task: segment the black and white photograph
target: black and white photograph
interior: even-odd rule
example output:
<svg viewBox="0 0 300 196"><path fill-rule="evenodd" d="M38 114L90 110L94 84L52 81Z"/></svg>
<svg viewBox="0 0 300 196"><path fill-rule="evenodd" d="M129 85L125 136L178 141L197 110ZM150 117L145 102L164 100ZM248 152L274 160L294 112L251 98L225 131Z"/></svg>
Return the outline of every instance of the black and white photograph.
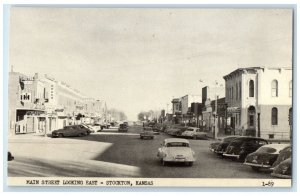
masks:
<svg viewBox="0 0 300 196"><path fill-rule="evenodd" d="M9 7L8 63L7 72L8 105L7 140L7 181L9 186L61 186L176 187L291 187L293 172L293 122L294 18L295 10L291 7L223 8L158 6L154 7L90 6L20 6Z"/></svg>

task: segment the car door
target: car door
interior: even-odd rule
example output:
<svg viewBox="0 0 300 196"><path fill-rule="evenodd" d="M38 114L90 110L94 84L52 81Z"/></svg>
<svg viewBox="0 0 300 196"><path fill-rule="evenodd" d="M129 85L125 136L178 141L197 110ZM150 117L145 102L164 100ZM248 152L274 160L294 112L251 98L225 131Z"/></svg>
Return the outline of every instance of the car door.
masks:
<svg viewBox="0 0 300 196"><path fill-rule="evenodd" d="M257 150L258 147L257 142L255 139L250 139L246 141L244 147L245 153L248 154L253 152Z"/></svg>

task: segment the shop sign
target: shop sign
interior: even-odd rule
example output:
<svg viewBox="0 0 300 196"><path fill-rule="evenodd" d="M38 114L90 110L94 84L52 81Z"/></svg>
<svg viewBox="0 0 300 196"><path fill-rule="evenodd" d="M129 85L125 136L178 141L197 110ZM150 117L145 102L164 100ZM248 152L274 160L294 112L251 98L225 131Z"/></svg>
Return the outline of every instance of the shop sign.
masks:
<svg viewBox="0 0 300 196"><path fill-rule="evenodd" d="M25 102L31 102L31 93L26 92L22 92L20 96L20 101Z"/></svg>

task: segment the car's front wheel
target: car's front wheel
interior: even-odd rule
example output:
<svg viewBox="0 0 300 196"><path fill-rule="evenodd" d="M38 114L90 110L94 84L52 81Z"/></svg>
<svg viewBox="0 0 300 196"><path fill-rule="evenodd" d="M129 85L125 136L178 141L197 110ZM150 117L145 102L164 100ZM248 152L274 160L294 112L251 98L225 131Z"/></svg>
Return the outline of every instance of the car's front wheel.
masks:
<svg viewBox="0 0 300 196"><path fill-rule="evenodd" d="M58 136L60 138L64 137L65 136L61 133L59 133Z"/></svg>

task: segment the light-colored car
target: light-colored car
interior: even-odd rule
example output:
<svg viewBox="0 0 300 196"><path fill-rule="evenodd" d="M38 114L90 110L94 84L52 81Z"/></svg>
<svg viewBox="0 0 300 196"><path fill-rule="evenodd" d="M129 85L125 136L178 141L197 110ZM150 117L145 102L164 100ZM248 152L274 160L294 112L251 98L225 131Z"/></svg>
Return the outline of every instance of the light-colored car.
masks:
<svg viewBox="0 0 300 196"><path fill-rule="evenodd" d="M190 127L186 129L181 135L182 137L186 137L196 139L206 139L207 137L207 133L200 130L200 128L194 127Z"/></svg>
<svg viewBox="0 0 300 196"><path fill-rule="evenodd" d="M150 127L144 127L142 132L140 134L140 138L143 139L147 138L152 139L154 139L154 133L152 128Z"/></svg>
<svg viewBox="0 0 300 196"><path fill-rule="evenodd" d="M166 163L173 162L180 162L188 164L190 166L192 166L195 160L195 154L194 152L191 148L188 140L184 139L174 138L169 138L164 140L163 144L161 146L158 150L157 156L163 165L166 165Z"/></svg>

